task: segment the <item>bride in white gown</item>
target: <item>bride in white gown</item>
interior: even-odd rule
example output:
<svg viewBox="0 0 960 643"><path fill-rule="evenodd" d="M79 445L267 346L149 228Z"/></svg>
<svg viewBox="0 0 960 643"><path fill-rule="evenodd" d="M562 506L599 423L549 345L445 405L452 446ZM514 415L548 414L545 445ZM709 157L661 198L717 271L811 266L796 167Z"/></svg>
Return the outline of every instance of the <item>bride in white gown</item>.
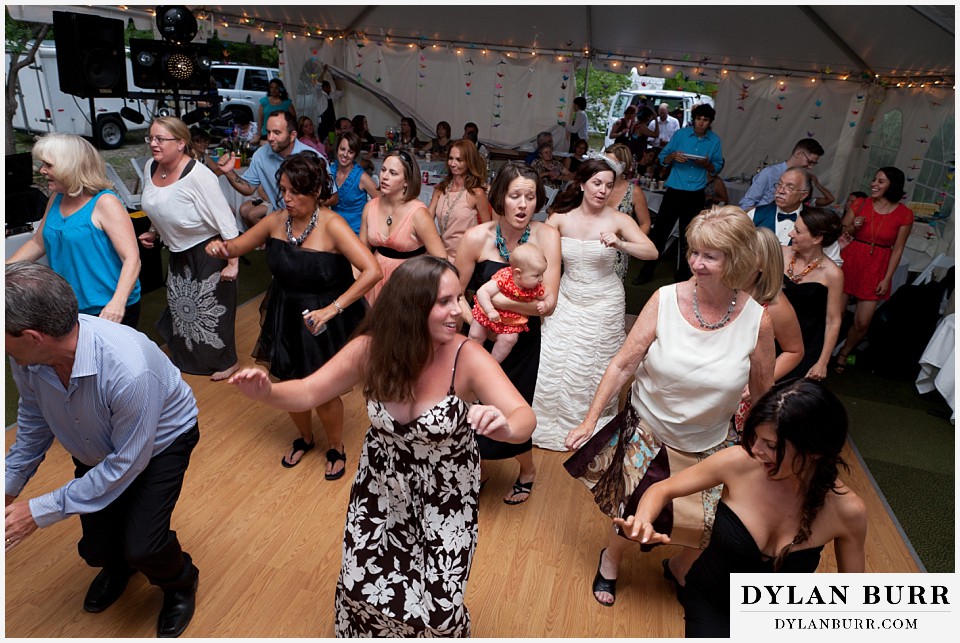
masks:
<svg viewBox="0 0 960 643"><path fill-rule="evenodd" d="M624 291L622 282L613 269L618 250L643 260L657 258L656 246L645 236L634 219L607 205L616 177L623 166L608 157L586 160L578 167L574 181L556 200L547 224L557 228L561 235L563 269L556 309L543 323L540 363L533 405L538 421L532 440L537 447L565 451L564 441L569 431L582 422L603 372L624 341ZM617 412L613 401L603 416L610 420Z"/></svg>

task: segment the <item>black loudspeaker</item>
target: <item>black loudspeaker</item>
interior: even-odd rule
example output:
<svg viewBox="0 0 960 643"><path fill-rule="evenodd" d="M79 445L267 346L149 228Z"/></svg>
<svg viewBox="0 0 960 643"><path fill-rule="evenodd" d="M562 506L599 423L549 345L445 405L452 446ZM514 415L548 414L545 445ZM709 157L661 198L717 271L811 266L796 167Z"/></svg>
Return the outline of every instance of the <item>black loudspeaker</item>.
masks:
<svg viewBox="0 0 960 643"><path fill-rule="evenodd" d="M124 24L122 20L106 18L95 15L54 11L53 16L59 83L62 92L84 98L95 97L127 97L126 57L124 42Z"/></svg>
<svg viewBox="0 0 960 643"><path fill-rule="evenodd" d="M138 87L156 89L205 90L209 87L211 61L206 44L177 44L154 40L131 39L130 44L133 75L134 82Z"/></svg>

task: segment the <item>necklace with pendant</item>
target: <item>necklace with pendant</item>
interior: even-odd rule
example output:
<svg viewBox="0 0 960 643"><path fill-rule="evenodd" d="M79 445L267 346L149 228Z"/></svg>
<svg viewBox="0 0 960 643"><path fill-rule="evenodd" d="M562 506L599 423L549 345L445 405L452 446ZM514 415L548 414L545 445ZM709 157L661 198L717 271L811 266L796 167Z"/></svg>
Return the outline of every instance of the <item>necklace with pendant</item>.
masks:
<svg viewBox="0 0 960 643"><path fill-rule="evenodd" d="M300 246L306 239L316 226L318 218L319 208L317 208L312 215L308 224L301 235L294 237L292 232L291 217L288 215L286 222L286 234L288 242L294 246Z"/></svg>
<svg viewBox="0 0 960 643"><path fill-rule="evenodd" d="M449 225L449 220L452 212L461 199L467 188L463 188L458 194L458 195L451 205L449 202L449 195L445 190L444 194L445 202L448 206L445 214L440 222L439 229L441 236L445 233Z"/></svg>
<svg viewBox="0 0 960 643"><path fill-rule="evenodd" d="M819 266L823 258L823 255L810 262L799 275L795 275L795 265L797 258L797 253L794 251L790 262L787 269L787 275L793 283L800 283L804 277Z"/></svg>
<svg viewBox="0 0 960 643"><path fill-rule="evenodd" d="M510 259L510 251L506 248L506 243L503 237L500 224L498 223L496 228L495 243L501 257L508 263ZM518 246L527 242L530 236L530 225L528 224L525 229L517 244Z"/></svg>
<svg viewBox="0 0 960 643"><path fill-rule="evenodd" d="M736 306L738 290L734 288L732 300L725 314L718 322L711 324L706 322L702 316L699 307L697 285L695 280L693 288L693 309L695 317L701 327L707 330L715 330L723 327L729 323L732 313Z"/></svg>

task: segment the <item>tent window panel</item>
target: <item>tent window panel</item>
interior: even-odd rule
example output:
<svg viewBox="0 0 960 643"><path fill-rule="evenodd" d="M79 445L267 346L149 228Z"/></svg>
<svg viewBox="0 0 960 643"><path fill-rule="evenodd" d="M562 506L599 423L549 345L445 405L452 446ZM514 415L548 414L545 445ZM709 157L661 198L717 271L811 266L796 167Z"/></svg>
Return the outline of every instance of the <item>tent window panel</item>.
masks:
<svg viewBox="0 0 960 643"><path fill-rule="evenodd" d="M947 176L953 164L955 135L954 126L954 117L950 116L941 126L929 144L913 193L913 201L942 203L939 209L941 214L946 215L952 214L954 206L954 183Z"/></svg>
<svg viewBox="0 0 960 643"><path fill-rule="evenodd" d="M859 189L869 193L870 183L878 170L882 167L891 166L895 163L901 145L903 117L901 111L896 109L886 113L878 125L871 142L867 166Z"/></svg>

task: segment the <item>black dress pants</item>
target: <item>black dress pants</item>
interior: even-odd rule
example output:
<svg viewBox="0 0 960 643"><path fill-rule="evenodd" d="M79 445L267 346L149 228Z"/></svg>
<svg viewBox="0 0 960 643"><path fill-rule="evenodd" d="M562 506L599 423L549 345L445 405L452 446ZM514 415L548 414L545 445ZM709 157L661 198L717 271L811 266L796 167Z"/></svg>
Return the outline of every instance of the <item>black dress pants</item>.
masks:
<svg viewBox="0 0 960 643"><path fill-rule="evenodd" d="M689 191L667 188L650 236L651 241L656 245L658 252L662 255L671 232L675 223L679 222L679 228L678 251L680 259L675 278L677 282L687 280L692 275L686 260L686 251L687 247L685 233L687 227L694 217L698 215L704 208L705 199L704 190ZM658 260L646 261L640 274L649 280L653 275Z"/></svg>
<svg viewBox="0 0 960 643"><path fill-rule="evenodd" d="M128 571L141 571L150 582L165 591L189 590L193 577L193 566L189 557L182 550L175 532L170 529L170 519L179 496L191 453L199 439L199 428L195 425L149 461L147 466L118 498L104 509L80 516L83 535L77 546L80 555L91 567L101 567L118 574ZM76 477L80 478L93 468L74 459Z"/></svg>

